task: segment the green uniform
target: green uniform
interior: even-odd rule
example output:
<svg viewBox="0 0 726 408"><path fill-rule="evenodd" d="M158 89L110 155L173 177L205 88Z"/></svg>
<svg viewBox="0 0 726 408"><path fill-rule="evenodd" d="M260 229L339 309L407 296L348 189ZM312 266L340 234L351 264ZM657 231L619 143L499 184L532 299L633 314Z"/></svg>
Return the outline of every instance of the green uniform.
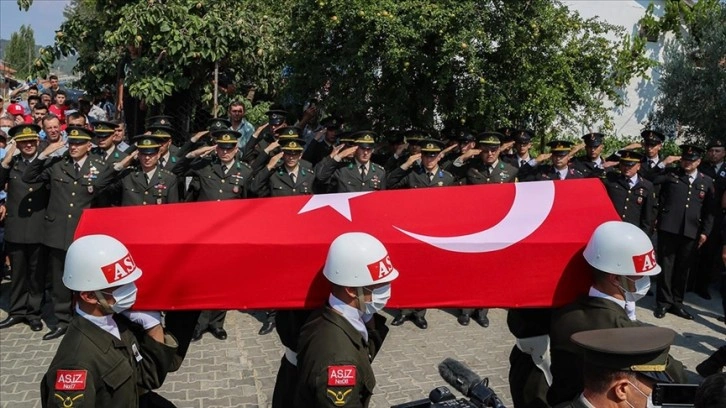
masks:
<svg viewBox="0 0 726 408"><path fill-rule="evenodd" d="M355 160L346 163L342 162L337 162L330 157L326 157L317 165L315 171L318 181L330 187L329 191L338 193L345 192L360 192L382 190L386 189L386 172L383 167L370 161L366 174L362 175Z"/></svg>
<svg viewBox="0 0 726 408"><path fill-rule="evenodd" d="M138 167L124 169L120 175L120 180L116 182L114 188L120 190L121 194L121 205L123 206L163 204L179 202L179 190L177 185L178 179L173 173L158 167L149 181L147 182L145 173Z"/></svg>
<svg viewBox="0 0 726 408"><path fill-rule="evenodd" d="M480 161L471 164L466 173L466 185L479 184L507 183L517 181L518 169L515 167L501 160L498 160L493 167Z"/></svg>
<svg viewBox="0 0 726 408"><path fill-rule="evenodd" d="M429 175L423 167L419 166L415 169L412 167L405 171L401 167L397 167L388 174L387 185L389 189L411 188L434 187L450 186L455 184L455 178L451 173L440 168L430 174Z"/></svg>
<svg viewBox="0 0 726 408"><path fill-rule="evenodd" d="M279 166L272 170L268 170L267 167L262 168L255 176L250 189L259 197L276 197L300 195L309 195L314 193L313 188L315 181L315 174L313 170L300 164L298 169L298 173L294 181L290 175L285 172L284 166Z"/></svg>
<svg viewBox="0 0 726 408"><path fill-rule="evenodd" d="M553 315L550 336L551 371L553 376L553 382L547 395L548 402L553 405L573 400L583 389L583 365L582 350L570 341L570 336L576 332L600 329L645 326L642 322L630 320L624 308L609 299L587 296L583 296L574 303L556 311ZM687 379L682 364L671 356L666 371L677 383L686 383Z"/></svg>
<svg viewBox="0 0 726 408"><path fill-rule="evenodd" d="M173 169L174 174L181 176L189 176L199 178L200 187L198 201L216 201L239 198L247 198L249 191L249 185L252 174L252 171L249 165L235 158L231 164L231 168L225 173L222 168L222 164L217 156L192 159L186 157L179 159Z"/></svg>
<svg viewBox="0 0 726 408"><path fill-rule="evenodd" d="M376 383L371 363L381 346L388 331L383 316L374 315L375 329L368 329L369 337L367 343L358 331L341 315L327 306L312 315L302 329L298 342L298 382L295 392L295 407L367 407Z"/></svg>
<svg viewBox="0 0 726 408"><path fill-rule="evenodd" d="M75 406L90 407L118 408L138 407L143 391L159 388L165 379L167 372L175 369L175 360L176 340L167 334L163 345L147 335L142 328L120 315L113 315L119 329L120 339L105 331L95 324L83 317L77 316L72 320L51 364L41 383L41 399L43 407L71 407Z"/></svg>
<svg viewBox="0 0 726 408"><path fill-rule="evenodd" d="M115 147L109 155L105 150L104 150L99 147L94 147L91 151L89 156L96 157L105 163L110 167L124 159L128 154ZM92 205L95 208L100 208L121 205L121 200L120 191L112 189L109 189L102 194L94 198Z"/></svg>

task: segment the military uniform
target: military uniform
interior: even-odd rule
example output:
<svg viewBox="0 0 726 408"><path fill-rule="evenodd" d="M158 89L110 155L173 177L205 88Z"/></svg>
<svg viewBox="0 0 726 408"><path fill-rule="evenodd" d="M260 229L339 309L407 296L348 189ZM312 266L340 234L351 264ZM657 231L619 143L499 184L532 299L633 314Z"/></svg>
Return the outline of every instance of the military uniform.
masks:
<svg viewBox="0 0 726 408"><path fill-rule="evenodd" d="M655 184L661 186L659 201L658 228L658 261L663 271L657 278L656 302L657 300L656 317L662 317L665 312L669 310L686 319L690 316L683 308L683 299L689 273L694 264L697 251L697 242L701 234L708 235L712 230L716 206L713 180L699 171L692 183L682 167L670 169L656 178ZM692 154L700 157L696 148L689 145L682 145L683 155L692 158Z"/></svg>
<svg viewBox="0 0 726 408"><path fill-rule="evenodd" d="M91 150L91 154L104 162L107 166L112 166L125 158L128 154L114 147L112 152L109 153L98 147L96 147ZM121 198L117 191L110 189L96 197L92 203L92 207L97 208L101 208L121 205Z"/></svg>
<svg viewBox="0 0 726 408"><path fill-rule="evenodd" d="M22 176L29 163L21 154L14 157L7 168L0 166L0 186L4 186L7 193L5 228L4 240L11 267L11 278L8 317L13 318L25 319L29 322L34 322L35 327L42 327L41 318L41 306L45 285L45 248L42 244L44 219L49 198L48 185L41 181L34 183L27 183L22 180ZM38 132L40 128L34 125L21 125L11 129L9 133L17 141L38 140ZM37 160L37 154L30 160Z"/></svg>
<svg viewBox="0 0 726 408"><path fill-rule="evenodd" d="M139 407L142 390L151 390L161 386L168 372L174 368L176 340L167 334L164 345L148 336L142 328L121 315L114 315L113 319L117 323L120 339L102 329L84 317L77 316L71 321L67 334L60 344L54 358L41 382L41 401L43 407L72 407L76 406L117 407Z"/></svg>
<svg viewBox="0 0 726 408"><path fill-rule="evenodd" d="M71 315L71 294L62 282L65 254L73 239L77 225L83 210L90 207L93 200L109 186L115 174L112 168L94 156L86 155L82 166L76 171L73 159L66 154L60 157L38 158L29 164L22 177L23 182L31 184L40 182L47 183L50 188L50 195L45 217L43 233L43 243L48 249L48 271L52 277L54 311L58 321L58 327L62 329L67 326ZM83 128L68 127L69 143L76 140L91 141L91 132Z"/></svg>
<svg viewBox="0 0 726 408"><path fill-rule="evenodd" d="M550 340L551 369L553 377L553 381L547 395L548 401L552 406L569 401L576 397L583 389L583 362L582 351L569 339L573 334L580 331L611 328L634 327L641 327L646 325L638 321L631 321L624 308L611 300L592 296L583 296L574 303L554 312L551 323ZM668 362L667 372L677 382L686 382L687 378L682 365L679 361L671 357Z"/></svg>
<svg viewBox="0 0 726 408"><path fill-rule="evenodd" d="M118 187L121 191L121 206L148 205L153 205L179 202L177 182L177 177L172 173L161 168L157 168L151 179L147 182L145 172L139 167L133 167L121 172L119 176L121 179Z"/></svg>
<svg viewBox="0 0 726 408"><path fill-rule="evenodd" d="M297 357L299 378L295 393L295 407L368 407L376 382L371 365L389 330L385 325L385 319L379 315L374 315L375 330L368 329L368 341L364 340L361 334L344 317L329 306L314 312L303 327L298 342L299 351Z"/></svg>
<svg viewBox="0 0 726 408"><path fill-rule="evenodd" d="M630 186L630 180L618 172L609 172L603 180L604 185L611 200L622 221L628 222L641 228L646 234L650 235L653 231L653 227L655 215L656 201L655 193L653 183L639 176L635 185Z"/></svg>
<svg viewBox="0 0 726 408"><path fill-rule="evenodd" d="M580 179L585 177L581 172L571 165L569 165L565 173L565 177L561 178L557 170L554 166L550 164L539 165L527 172L531 174L524 180L529 181L536 181L570 179ZM525 164L520 171L524 173L526 167L530 166L529 164Z"/></svg>
<svg viewBox="0 0 726 408"><path fill-rule="evenodd" d="M534 360L539 356L532 356L532 351L524 345L526 340L539 338L543 341L548 341L552 309L546 308L533 308L531 309L510 309L507 314L507 324L510 332L518 340L509 355L510 368L508 375L510 390L514 406L525 408L538 408L547 406L547 393L549 386L543 370L536 365Z"/></svg>
<svg viewBox="0 0 726 408"><path fill-rule="evenodd" d="M338 162L334 159L330 157L325 157L316 167L315 171L317 180L331 192L358 192L382 190L386 189L386 172L383 167L370 161L364 165L355 160L348 162ZM368 131L361 131L351 135L357 145L372 147L375 141L375 134Z"/></svg>
<svg viewBox="0 0 726 408"><path fill-rule="evenodd" d="M517 181L518 169L511 165L501 160L499 160L490 166L480 161L471 164L466 174L466 185L508 183Z"/></svg>
<svg viewBox="0 0 726 408"><path fill-rule="evenodd" d="M252 181L250 188L258 197L275 197L299 195L307 195L314 194L315 174L313 169L299 165L298 173L294 182L289 174L285 172L284 166L279 166L275 169L269 171L266 166L257 173Z"/></svg>

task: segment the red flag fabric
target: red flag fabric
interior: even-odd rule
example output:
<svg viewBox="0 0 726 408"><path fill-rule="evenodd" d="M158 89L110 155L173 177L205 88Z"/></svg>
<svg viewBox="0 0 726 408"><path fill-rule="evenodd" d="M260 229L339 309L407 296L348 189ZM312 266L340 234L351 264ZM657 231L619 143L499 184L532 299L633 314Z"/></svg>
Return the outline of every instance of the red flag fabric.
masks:
<svg viewBox="0 0 726 408"><path fill-rule="evenodd" d="M539 307L566 304L585 291L591 278L581 253L593 230L603 222L619 219L600 181L596 179L574 180L320 195L84 210L75 237L99 233L111 235L126 244L142 272L136 308L164 310L223 309L274 309L316 307L325 301L329 288L321 273L330 243L343 232L364 231L380 239L389 251L391 261L401 274L393 285L390 307Z"/></svg>

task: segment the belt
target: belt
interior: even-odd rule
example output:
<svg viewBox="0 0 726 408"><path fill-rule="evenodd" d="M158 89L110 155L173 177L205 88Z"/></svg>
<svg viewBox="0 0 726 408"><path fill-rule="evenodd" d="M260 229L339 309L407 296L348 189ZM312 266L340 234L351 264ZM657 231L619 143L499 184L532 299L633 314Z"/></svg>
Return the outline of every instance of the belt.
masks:
<svg viewBox="0 0 726 408"><path fill-rule="evenodd" d="M523 352L530 355L534 363L544 374L547 382L550 386L552 384L551 363L549 348L550 340L548 335L542 335L526 338L516 338L516 346Z"/></svg>
<svg viewBox="0 0 726 408"><path fill-rule="evenodd" d="M295 352L291 349L285 346L285 350L284 355L285 357L292 365L297 366L297 353Z"/></svg>

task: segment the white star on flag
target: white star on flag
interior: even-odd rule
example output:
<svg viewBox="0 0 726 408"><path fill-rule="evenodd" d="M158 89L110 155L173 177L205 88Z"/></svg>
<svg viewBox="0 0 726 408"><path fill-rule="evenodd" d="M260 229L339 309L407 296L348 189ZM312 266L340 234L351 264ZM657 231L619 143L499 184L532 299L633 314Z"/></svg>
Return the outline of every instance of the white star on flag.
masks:
<svg viewBox="0 0 726 408"><path fill-rule="evenodd" d="M356 197L371 193L373 192L367 192L340 193L332 194L313 195L298 213L300 214L324 207L329 206L350 221L352 221L352 219L349 200Z"/></svg>

